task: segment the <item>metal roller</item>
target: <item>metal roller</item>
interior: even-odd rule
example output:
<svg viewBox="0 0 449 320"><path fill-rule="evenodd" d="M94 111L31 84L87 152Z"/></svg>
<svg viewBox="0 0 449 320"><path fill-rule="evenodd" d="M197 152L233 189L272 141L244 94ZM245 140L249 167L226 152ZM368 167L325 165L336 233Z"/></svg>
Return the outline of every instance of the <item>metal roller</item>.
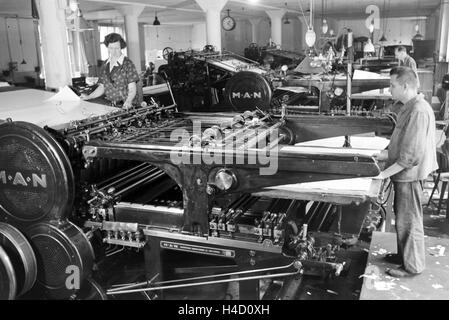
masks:
<svg viewBox="0 0 449 320"><path fill-rule="evenodd" d="M35 286L32 293L35 295L45 294L45 296L57 299L67 299L73 295L79 288L66 286L68 284L75 285L77 279L73 278L70 282L69 276L78 273L79 277L79 286L91 273L94 260L94 254L92 246L87 237L80 228L68 221L56 223L38 223L31 226L25 231L32 244L37 260L37 278Z"/></svg>
<svg viewBox="0 0 449 320"><path fill-rule="evenodd" d="M108 299L106 293L103 289L96 281L89 277L84 282L76 296L76 300L106 300Z"/></svg>
<svg viewBox="0 0 449 320"><path fill-rule="evenodd" d="M37 274L37 264L34 252L30 244L24 235L16 228L11 225L4 223L0 223L0 244L7 253L11 260L17 277L17 296L20 296L29 291L33 286L36 280Z"/></svg>
<svg viewBox="0 0 449 320"><path fill-rule="evenodd" d="M0 300L13 300L16 295L17 287L16 278L13 266L9 257L1 245L0 247Z"/></svg>
<svg viewBox="0 0 449 320"><path fill-rule="evenodd" d="M33 223L63 218L67 217L72 207L74 198L74 177L69 160L62 148L49 133L34 124L23 122L12 122L8 121L0 125L0 174L0 220L4 221L17 226L21 225L27 226Z"/></svg>

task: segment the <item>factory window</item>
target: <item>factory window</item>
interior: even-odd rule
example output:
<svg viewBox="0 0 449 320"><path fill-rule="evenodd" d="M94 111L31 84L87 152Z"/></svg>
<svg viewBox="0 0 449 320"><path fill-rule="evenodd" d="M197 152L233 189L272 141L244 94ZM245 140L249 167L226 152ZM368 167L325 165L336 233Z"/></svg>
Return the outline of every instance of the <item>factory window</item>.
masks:
<svg viewBox="0 0 449 320"><path fill-rule="evenodd" d="M125 40L126 42L126 37L124 33L124 28L120 26L113 26L109 25L107 26L103 25L99 25L100 41L103 42L104 39L107 34L112 33L117 33L121 35ZM108 51L106 47L102 44L101 45L101 60L105 61L106 60L108 59ZM127 55L127 50L126 48L122 50L122 51L124 55Z"/></svg>

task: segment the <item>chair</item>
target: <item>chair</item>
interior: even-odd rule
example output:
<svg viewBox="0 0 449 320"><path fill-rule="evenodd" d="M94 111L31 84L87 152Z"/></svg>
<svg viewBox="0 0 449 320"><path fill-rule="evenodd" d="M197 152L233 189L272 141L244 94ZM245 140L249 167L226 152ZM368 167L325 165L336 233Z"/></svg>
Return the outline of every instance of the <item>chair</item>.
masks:
<svg viewBox="0 0 449 320"><path fill-rule="evenodd" d="M434 186L428 201L427 206L429 206L433 200L432 198L436 189L437 189L440 182L442 183L441 187L439 201L438 199L437 215L439 215L441 210L441 206L444 200L444 196L449 180L449 161L447 156L445 153L437 152L437 160L439 165L439 169L433 174L434 180ZM449 195L446 201L446 218L449 219Z"/></svg>

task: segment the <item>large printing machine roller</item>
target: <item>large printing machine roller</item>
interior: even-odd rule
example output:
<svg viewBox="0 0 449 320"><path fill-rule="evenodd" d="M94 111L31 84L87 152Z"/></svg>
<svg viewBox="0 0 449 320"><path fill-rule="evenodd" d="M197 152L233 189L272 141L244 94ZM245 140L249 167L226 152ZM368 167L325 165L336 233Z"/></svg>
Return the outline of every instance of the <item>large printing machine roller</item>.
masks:
<svg viewBox="0 0 449 320"><path fill-rule="evenodd" d="M26 290L33 298L40 297L65 299L79 294L79 286L67 287L66 282L68 266L76 266L81 284L87 285L99 294L98 287L90 277L95 258L99 258L103 255L102 238L82 226L87 219L97 220L101 219L108 220L108 212L105 205L98 205L99 199L103 194L116 200L145 187L163 178L164 174L150 165L142 166L130 161L101 160L94 163L90 168L86 169L82 160L81 149L85 142L91 139L100 139L105 136L117 136L124 127L153 127L166 124L169 112L175 111L175 106L162 107L151 105L125 111L121 110L69 123L56 130L49 127L42 128L29 122L7 120L0 124L0 148L2 156L0 162L0 220L5 226L1 232L8 241L6 248L17 248L1 254L4 267L0 275L3 283L8 285L1 290L6 298L13 298L19 295L26 296ZM38 271L26 273L31 277L24 280L21 275L25 269ZM22 257L22 259L8 259L5 255ZM33 259L30 255L30 251L37 256ZM96 211L90 210L95 205ZM101 190L104 185L107 189Z"/></svg>

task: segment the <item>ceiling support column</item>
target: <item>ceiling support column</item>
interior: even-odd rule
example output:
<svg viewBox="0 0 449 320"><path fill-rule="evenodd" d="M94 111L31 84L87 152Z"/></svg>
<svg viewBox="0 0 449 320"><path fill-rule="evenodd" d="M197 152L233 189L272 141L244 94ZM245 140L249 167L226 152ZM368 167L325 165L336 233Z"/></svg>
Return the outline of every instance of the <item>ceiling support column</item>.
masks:
<svg viewBox="0 0 449 320"><path fill-rule="evenodd" d="M195 0L201 8L202 10L206 12L206 37L208 45L213 45L217 51L222 51L221 36L221 11L229 0Z"/></svg>
<svg viewBox="0 0 449 320"><path fill-rule="evenodd" d="M69 54L67 36L66 16L65 11L67 7L67 2L62 0L38 0L36 3L40 17L39 22L41 33L43 63L45 76L45 85L47 89L56 89L72 84L71 77L70 61Z"/></svg>
<svg viewBox="0 0 449 320"><path fill-rule="evenodd" d="M139 31L138 18L144 9L144 5L124 5L122 6L117 6L117 10L124 16L126 37L127 47L127 52L128 56L135 66L139 73L142 69L141 63L140 44Z"/></svg>
<svg viewBox="0 0 449 320"><path fill-rule="evenodd" d="M271 23L271 40L277 45L282 47L282 19L286 12L285 8L278 10L266 10L267 15L270 17Z"/></svg>

